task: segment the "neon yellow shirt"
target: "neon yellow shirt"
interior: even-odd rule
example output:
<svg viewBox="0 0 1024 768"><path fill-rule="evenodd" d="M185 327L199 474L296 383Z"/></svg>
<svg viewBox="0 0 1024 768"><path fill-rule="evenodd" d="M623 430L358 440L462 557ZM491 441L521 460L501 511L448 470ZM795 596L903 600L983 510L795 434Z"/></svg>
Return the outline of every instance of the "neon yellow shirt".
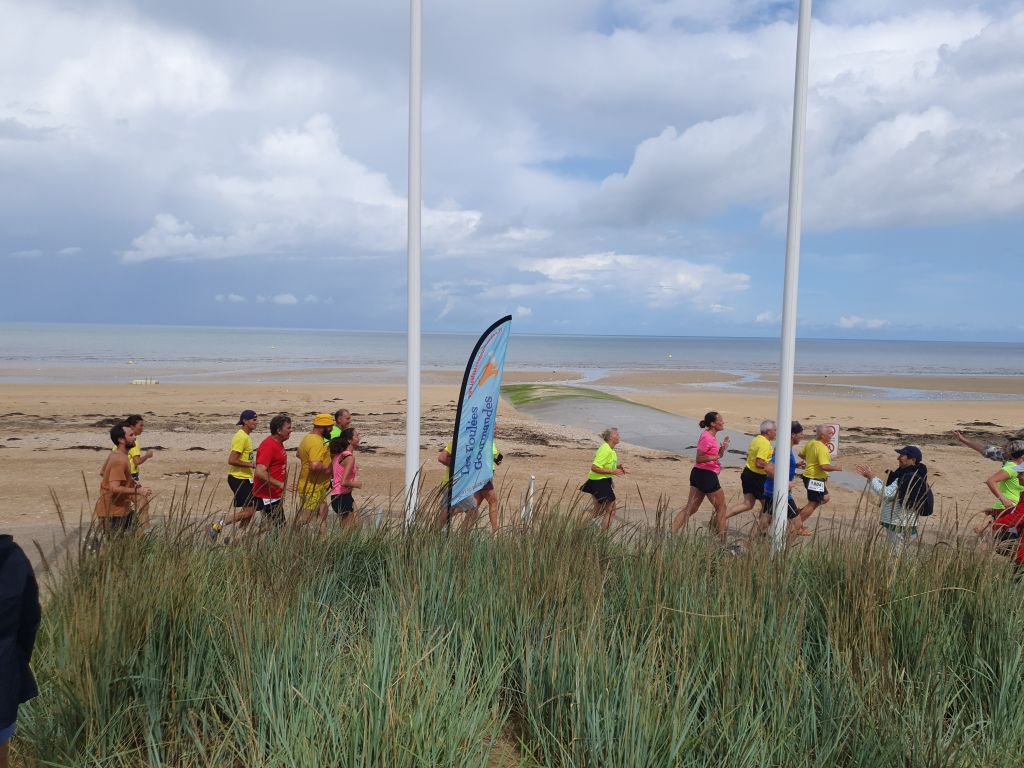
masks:
<svg viewBox="0 0 1024 768"><path fill-rule="evenodd" d="M591 465L605 469L612 470L617 469L617 454L606 441L597 450ZM588 479L593 480L598 480L610 478L611 474L600 474L596 473L591 470L588 474Z"/></svg>
<svg viewBox="0 0 1024 768"><path fill-rule="evenodd" d="M1015 503L1018 502L1023 490L1018 474L1014 469L1018 462L1012 460L1004 463L1001 469L1009 475L1008 479L1001 481L998 485L999 490L1006 498ZM993 505L993 509L1004 509L1003 504L997 499Z"/></svg>
<svg viewBox="0 0 1024 768"><path fill-rule="evenodd" d="M828 473L820 468L831 463L831 455L826 445L817 439L813 439L807 443L801 451L800 455L804 458L807 466L803 472L804 477L812 479L827 479Z"/></svg>
<svg viewBox="0 0 1024 768"><path fill-rule="evenodd" d="M770 441L764 435L758 434L751 442L748 448L746 462L746 467L751 471L760 475L766 475L766 470L758 468L756 461L759 457L766 464L773 455L773 447Z"/></svg>
<svg viewBox="0 0 1024 768"><path fill-rule="evenodd" d="M129 448L128 453L130 472L133 476L138 474L138 470L135 459L141 455L141 448L137 441L133 446ZM114 445L112 448L112 452L117 451L118 446Z"/></svg>
<svg viewBox="0 0 1024 768"><path fill-rule="evenodd" d="M246 462L253 463L255 456L251 436L243 429L239 429L232 438L230 450L239 454L239 459ZM230 468L229 475L242 480L252 480L254 475L254 471L252 467L241 467L229 464Z"/></svg>

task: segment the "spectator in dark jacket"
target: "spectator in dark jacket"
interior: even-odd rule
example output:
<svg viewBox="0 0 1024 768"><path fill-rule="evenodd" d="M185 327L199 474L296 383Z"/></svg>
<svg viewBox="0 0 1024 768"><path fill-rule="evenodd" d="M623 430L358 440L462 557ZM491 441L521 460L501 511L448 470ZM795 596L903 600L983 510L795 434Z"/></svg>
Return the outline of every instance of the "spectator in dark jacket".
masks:
<svg viewBox="0 0 1024 768"><path fill-rule="evenodd" d="M0 535L0 768L8 768L10 739L14 734L18 706L37 695L38 691L29 665L40 620L40 608L37 583L29 560L10 535Z"/></svg>

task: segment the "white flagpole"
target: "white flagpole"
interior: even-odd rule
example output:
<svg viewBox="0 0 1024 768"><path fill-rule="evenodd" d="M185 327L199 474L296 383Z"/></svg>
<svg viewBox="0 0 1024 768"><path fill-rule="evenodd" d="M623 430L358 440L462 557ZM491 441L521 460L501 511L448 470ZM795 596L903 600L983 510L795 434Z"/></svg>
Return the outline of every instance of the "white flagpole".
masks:
<svg viewBox="0 0 1024 768"><path fill-rule="evenodd" d="M775 477L773 501L773 551L780 552L785 549L787 528L789 454L792 450L790 428L792 417L801 225L809 52L811 13L811 0L799 0L799 12L792 136L784 290L781 326L781 346L775 456Z"/></svg>
<svg viewBox="0 0 1024 768"><path fill-rule="evenodd" d="M410 53L409 118L407 270L408 294L407 349L407 402L405 468L405 521L407 527L414 525L418 498L418 487L420 463L421 371L421 308L421 105L422 101L421 58L422 14L421 0L410 0Z"/></svg>

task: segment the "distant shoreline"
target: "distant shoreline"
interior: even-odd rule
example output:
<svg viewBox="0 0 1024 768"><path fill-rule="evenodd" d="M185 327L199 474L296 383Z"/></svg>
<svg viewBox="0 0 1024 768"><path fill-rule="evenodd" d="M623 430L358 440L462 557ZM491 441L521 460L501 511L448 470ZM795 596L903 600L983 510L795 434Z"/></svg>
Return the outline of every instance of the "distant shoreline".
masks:
<svg viewBox="0 0 1024 768"><path fill-rule="evenodd" d="M150 385L219 385L373 384L394 385L405 383L404 366L340 366L280 368L227 366L222 370L189 370L112 361L102 365L72 365L6 366L0 374L0 386L130 384L143 379L154 382ZM507 366L504 380L510 384L553 384L587 388L610 395L629 398L633 393L658 393L682 390L770 395L776 392L777 377L771 372L698 370L658 368L630 369L599 368L554 370L535 367ZM1020 376L965 374L809 374L796 374L796 394L804 396L907 401L998 401L1020 399ZM459 384L463 371L452 367L423 367L423 385Z"/></svg>

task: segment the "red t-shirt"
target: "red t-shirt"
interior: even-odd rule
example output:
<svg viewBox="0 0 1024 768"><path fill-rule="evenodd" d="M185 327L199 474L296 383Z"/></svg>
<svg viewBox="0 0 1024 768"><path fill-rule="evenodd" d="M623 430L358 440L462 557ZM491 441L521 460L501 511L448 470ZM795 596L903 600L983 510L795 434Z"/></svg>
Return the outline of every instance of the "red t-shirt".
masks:
<svg viewBox="0 0 1024 768"><path fill-rule="evenodd" d="M282 443L271 436L267 436L260 444L256 452L255 464L267 466L269 477L283 484L286 478L287 464L287 455ZM253 495L261 499L280 499L283 494L283 488L265 483L258 478L254 477Z"/></svg>

